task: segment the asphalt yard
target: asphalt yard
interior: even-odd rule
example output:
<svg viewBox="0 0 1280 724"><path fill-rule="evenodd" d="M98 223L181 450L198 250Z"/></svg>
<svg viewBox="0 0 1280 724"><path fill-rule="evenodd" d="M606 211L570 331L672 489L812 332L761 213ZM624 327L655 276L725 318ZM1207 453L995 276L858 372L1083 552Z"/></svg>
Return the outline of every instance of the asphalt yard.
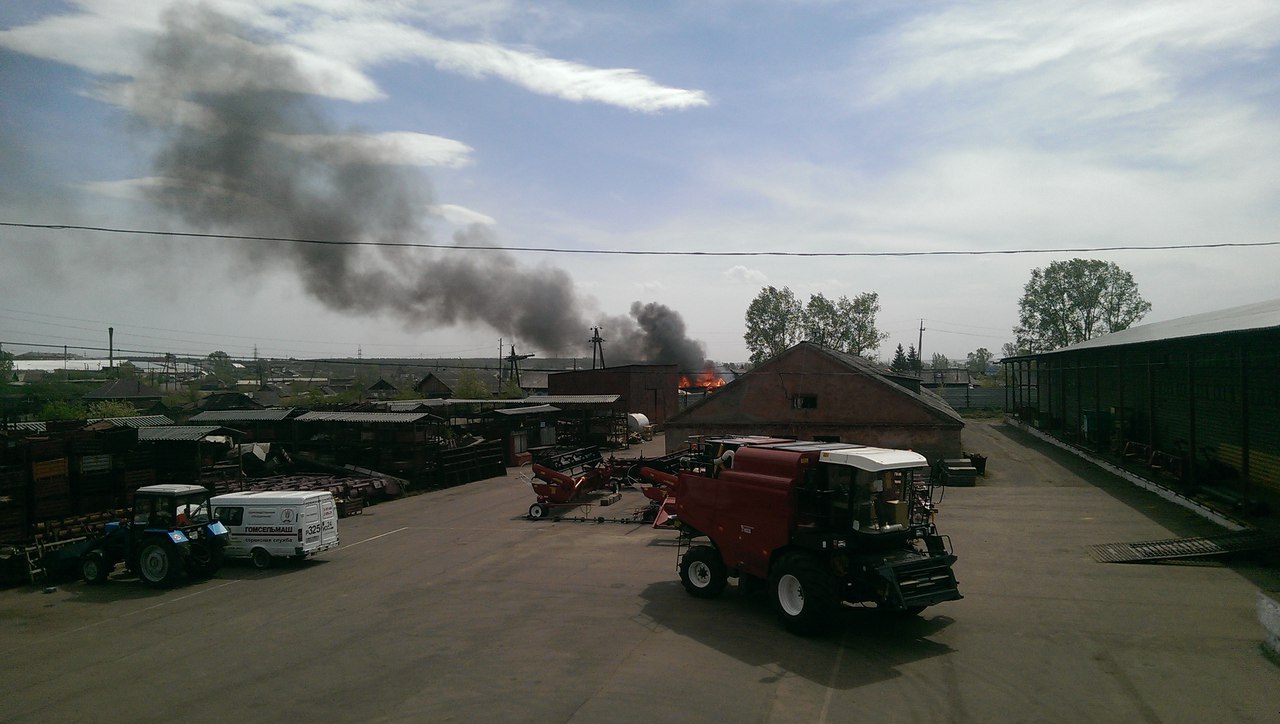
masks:
<svg viewBox="0 0 1280 724"><path fill-rule="evenodd" d="M119 574L104 587L61 581L50 594L37 587L0 590L0 658L5 668L0 720L11 721L619 721L1089 721L1276 721L1280 716L1280 667L1261 653L1255 592L1280 588L1275 564L1250 560L1192 565L1096 563L1087 545L1208 534L1215 526L1001 424L974 422L965 431L965 448L988 455L987 474L976 487L947 489L938 523L954 545L963 600L937 605L916 618L894 617L867 608L847 609L833 634L817 638L792 637L777 623L764 595L729 590L716 601L690 598L678 582L674 533L636 524L525 520L533 496L519 469L499 478L377 505L339 523L343 547L308 562L261 571L229 564L214 579L157 592ZM629 491L619 505L590 515L624 516L643 499Z"/></svg>

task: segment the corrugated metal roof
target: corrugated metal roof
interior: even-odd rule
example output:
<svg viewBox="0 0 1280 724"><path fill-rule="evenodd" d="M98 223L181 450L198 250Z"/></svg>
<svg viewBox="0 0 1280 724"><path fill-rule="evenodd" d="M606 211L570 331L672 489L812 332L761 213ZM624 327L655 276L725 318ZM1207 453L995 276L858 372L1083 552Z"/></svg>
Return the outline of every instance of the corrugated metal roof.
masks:
<svg viewBox="0 0 1280 724"><path fill-rule="evenodd" d="M531 397L513 401L526 404L544 404L559 405L582 404L610 404L618 401L621 396L617 394L594 394L590 395L551 395Z"/></svg>
<svg viewBox="0 0 1280 724"><path fill-rule="evenodd" d="M16 422L14 423L9 423L5 429L41 433L46 431L46 422Z"/></svg>
<svg viewBox="0 0 1280 724"><path fill-rule="evenodd" d="M270 421L279 421L287 419L294 412L294 408L269 408L267 409L218 410L206 410L191 417L189 422L196 423Z"/></svg>
<svg viewBox="0 0 1280 724"><path fill-rule="evenodd" d="M429 408L442 407L449 404L447 400L441 399L416 399L414 400L402 400L388 401L382 404L391 412L411 412L419 410L421 408Z"/></svg>
<svg viewBox="0 0 1280 724"><path fill-rule="evenodd" d="M137 416L106 418L94 418L87 420L87 424L92 424L97 422L104 421L109 423L116 427L127 427L136 428L174 425L174 421L165 415L149 415L145 416Z"/></svg>
<svg viewBox="0 0 1280 724"><path fill-rule="evenodd" d="M496 414L511 416L537 414L556 412L560 411L560 408L548 404L528 407L522 407L499 409L492 411Z"/></svg>
<svg viewBox="0 0 1280 724"><path fill-rule="evenodd" d="M199 441L210 435L219 434L230 432L227 428L221 426L205 425L187 425L183 426L172 425L170 426L142 427L138 431L138 438L139 442L176 441Z"/></svg>
<svg viewBox="0 0 1280 724"><path fill-rule="evenodd" d="M369 423L397 423L401 424L431 421L437 418L429 413L422 412L412 413L378 412L308 412L294 419L299 422L346 422Z"/></svg>
<svg viewBox="0 0 1280 724"><path fill-rule="evenodd" d="M1142 325L1088 340L1060 349L1034 355L1024 355L1029 357L1110 347L1235 332L1280 328L1280 299L1263 302Z"/></svg>

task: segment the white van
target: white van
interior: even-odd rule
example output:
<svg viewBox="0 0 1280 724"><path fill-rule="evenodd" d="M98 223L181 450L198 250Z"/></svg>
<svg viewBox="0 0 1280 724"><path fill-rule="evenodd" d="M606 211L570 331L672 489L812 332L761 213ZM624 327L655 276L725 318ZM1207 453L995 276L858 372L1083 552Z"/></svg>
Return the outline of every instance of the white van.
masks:
<svg viewBox="0 0 1280 724"><path fill-rule="evenodd" d="M229 557L250 558L256 567L265 568L271 565L273 558L288 557L299 559L337 547L339 543L337 508L332 493L316 491L260 491L223 494L210 499L214 513L231 534L223 555Z"/></svg>

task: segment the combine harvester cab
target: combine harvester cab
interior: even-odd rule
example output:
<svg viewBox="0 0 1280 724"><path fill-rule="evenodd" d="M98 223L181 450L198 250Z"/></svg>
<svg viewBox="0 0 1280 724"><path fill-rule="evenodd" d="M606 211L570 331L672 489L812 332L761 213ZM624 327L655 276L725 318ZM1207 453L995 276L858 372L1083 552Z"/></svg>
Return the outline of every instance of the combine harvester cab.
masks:
<svg viewBox="0 0 1280 724"><path fill-rule="evenodd" d="M717 596L732 577L747 585L767 583L776 612L790 631L810 635L828 628L841 603L869 603L890 611L915 614L934 604L961 598L952 566L956 560L946 538L937 532L928 461L916 452L833 443L797 442L741 442L730 438L708 456L702 470L681 472L673 488L671 508L683 542L690 544L679 557L679 574L689 594L707 598Z"/></svg>

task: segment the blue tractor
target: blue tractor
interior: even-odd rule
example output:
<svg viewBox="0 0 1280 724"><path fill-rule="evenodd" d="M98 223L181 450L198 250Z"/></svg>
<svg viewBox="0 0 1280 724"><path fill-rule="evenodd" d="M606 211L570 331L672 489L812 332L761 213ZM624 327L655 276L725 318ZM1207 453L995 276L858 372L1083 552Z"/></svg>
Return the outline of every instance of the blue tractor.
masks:
<svg viewBox="0 0 1280 724"><path fill-rule="evenodd" d="M107 523L102 537L89 543L80 555L80 572L84 580L91 584L103 584L121 561L146 584L158 587L173 586L185 574L195 577L211 577L221 565L229 535L225 526L213 516L209 492L200 485L162 484L142 487L136 491L129 520Z"/></svg>

